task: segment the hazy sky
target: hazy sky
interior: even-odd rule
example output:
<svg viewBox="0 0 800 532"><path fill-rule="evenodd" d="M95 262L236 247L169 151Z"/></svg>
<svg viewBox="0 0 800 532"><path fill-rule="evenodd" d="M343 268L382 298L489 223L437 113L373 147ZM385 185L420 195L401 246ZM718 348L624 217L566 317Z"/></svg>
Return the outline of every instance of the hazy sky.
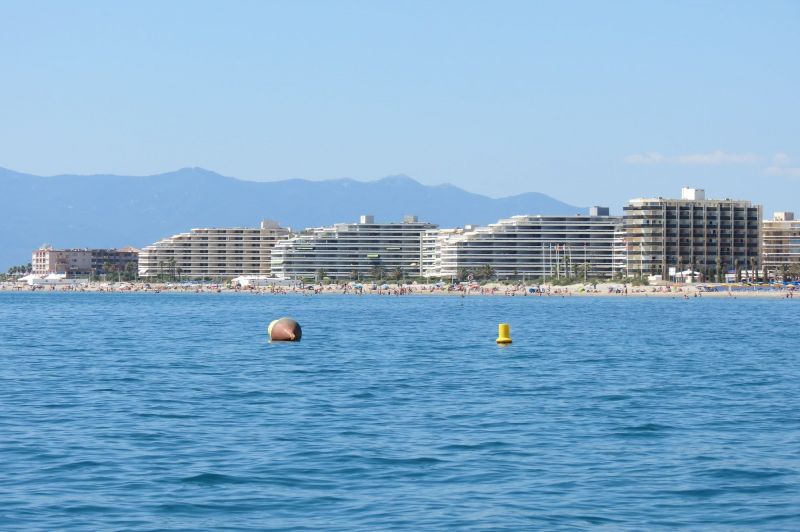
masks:
<svg viewBox="0 0 800 532"><path fill-rule="evenodd" d="M609 204L616 210L632 196L677 195L682 185L705 187L709 196L753 198L771 209L800 210L800 2L502 2L291 1L279 2L29 2L0 2L0 166L37 174L78 173L150 174L197 165L231 176L254 180L352 178L371 179L402 172L430 185L447 182L494 196L539 190L576 205Z"/></svg>

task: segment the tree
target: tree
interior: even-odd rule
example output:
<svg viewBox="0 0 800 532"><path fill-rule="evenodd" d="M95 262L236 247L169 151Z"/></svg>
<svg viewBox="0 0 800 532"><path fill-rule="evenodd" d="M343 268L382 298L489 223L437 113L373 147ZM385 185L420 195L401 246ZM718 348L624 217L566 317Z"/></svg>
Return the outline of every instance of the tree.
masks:
<svg viewBox="0 0 800 532"><path fill-rule="evenodd" d="M721 257L718 255L716 258L716 274L717 282L720 283L724 282L723 274L723 270L721 261Z"/></svg>
<svg viewBox="0 0 800 532"><path fill-rule="evenodd" d="M495 271L491 264L487 263L479 267L476 273L479 278L485 280L490 280L495 275Z"/></svg>
<svg viewBox="0 0 800 532"><path fill-rule="evenodd" d="M796 263L792 263L788 268L788 275L793 279L791 280L796 280L800 274L800 266Z"/></svg>
<svg viewBox="0 0 800 532"><path fill-rule="evenodd" d="M9 276L21 276L32 272L32 264L28 263L27 265L25 264L13 266L9 268L7 272Z"/></svg>
<svg viewBox="0 0 800 532"><path fill-rule="evenodd" d="M124 275L123 279L126 281L133 281L138 279L138 270L136 264L132 262L128 262L124 269Z"/></svg>
<svg viewBox="0 0 800 532"><path fill-rule="evenodd" d="M379 264L375 264L372 268L370 273L373 280L383 280L385 273L384 267Z"/></svg>
<svg viewBox="0 0 800 532"><path fill-rule="evenodd" d="M357 281L359 278L359 274L357 270L353 269L350 273L350 279L354 281Z"/></svg>
<svg viewBox="0 0 800 532"><path fill-rule="evenodd" d="M750 257L749 262L750 267L750 271L748 275L748 277L752 277L752 282L757 282L757 277L756 266L757 268L756 260L754 257Z"/></svg>
<svg viewBox="0 0 800 532"><path fill-rule="evenodd" d="M321 283L326 276L327 278L327 273L323 268L319 268L316 272L315 278L317 282Z"/></svg>
<svg viewBox="0 0 800 532"><path fill-rule="evenodd" d="M734 262L735 275L735 279L737 283L741 282L742 271L738 259L735 259Z"/></svg>
<svg viewBox="0 0 800 532"><path fill-rule="evenodd" d="M176 279L176 275L177 271L176 266L176 261L174 257L171 257L169 260L170 271L171 277L173 281Z"/></svg>
<svg viewBox="0 0 800 532"><path fill-rule="evenodd" d="M788 265L784 263L785 264L781 264L780 268L781 278L783 281L787 280L788 274Z"/></svg>
<svg viewBox="0 0 800 532"><path fill-rule="evenodd" d="M399 281L403 279L404 277L404 272L401 266L396 266L392 271L392 275L395 280Z"/></svg>

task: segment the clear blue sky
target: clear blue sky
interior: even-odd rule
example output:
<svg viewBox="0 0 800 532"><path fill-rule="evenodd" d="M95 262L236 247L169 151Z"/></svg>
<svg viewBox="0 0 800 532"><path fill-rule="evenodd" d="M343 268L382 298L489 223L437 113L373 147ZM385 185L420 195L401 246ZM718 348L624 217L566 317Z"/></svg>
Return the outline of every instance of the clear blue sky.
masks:
<svg viewBox="0 0 800 532"><path fill-rule="evenodd" d="M768 209L800 209L800 2L469 2L292 1L278 2L28 2L0 3L0 166L37 174L78 173L150 174L197 165L231 176L254 180L352 178L371 179L402 172L430 185L446 182L493 196L538 190L577 205L610 204L616 211L632 196L678 194L682 185L704 186L711 196L736 196L763 202Z"/></svg>

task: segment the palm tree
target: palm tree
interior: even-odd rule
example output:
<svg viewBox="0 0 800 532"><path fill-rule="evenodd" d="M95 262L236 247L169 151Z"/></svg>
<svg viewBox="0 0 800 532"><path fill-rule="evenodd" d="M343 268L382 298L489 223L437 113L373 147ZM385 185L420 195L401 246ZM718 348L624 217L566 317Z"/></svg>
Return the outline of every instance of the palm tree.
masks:
<svg viewBox="0 0 800 532"><path fill-rule="evenodd" d="M104 277L104 279L108 279L110 274L113 272L113 265L109 262L107 261L103 263L102 270Z"/></svg>
<svg viewBox="0 0 800 532"><path fill-rule="evenodd" d="M401 266L396 266L392 271L392 275L394 279L399 281L403 279L404 275L404 272Z"/></svg>
<svg viewBox="0 0 800 532"><path fill-rule="evenodd" d="M372 267L371 272L371 277L375 280L379 280L383 279L385 271L383 267L381 265L377 264Z"/></svg>
<svg viewBox="0 0 800 532"><path fill-rule="evenodd" d="M322 268L321 268L316 271L316 281L318 282L322 282L325 277L327 277L327 272Z"/></svg>
<svg viewBox="0 0 800 532"><path fill-rule="evenodd" d="M750 257L749 261L750 267L750 272L747 276L752 276L752 280L753 282L757 282L757 278L756 267L757 267L756 260L754 257Z"/></svg>
<svg viewBox="0 0 800 532"><path fill-rule="evenodd" d="M171 278L174 281L176 277L176 261L174 257L173 257L169 259L170 272Z"/></svg>
<svg viewBox="0 0 800 532"><path fill-rule="evenodd" d="M717 282L719 283L723 282L723 270L721 262L721 257L717 254L716 261L716 272Z"/></svg>
<svg viewBox="0 0 800 532"><path fill-rule="evenodd" d="M355 270L351 270L350 275L350 279L354 281L356 281L359 279L359 275L358 271L354 269Z"/></svg>
<svg viewBox="0 0 800 532"><path fill-rule="evenodd" d="M489 280L495 275L495 271L491 264L484 264L478 268L478 277L484 280Z"/></svg>
<svg viewBox="0 0 800 532"><path fill-rule="evenodd" d="M800 269L797 264L792 264L788 269L788 273L790 277L794 280L796 280L799 275L800 277Z"/></svg>

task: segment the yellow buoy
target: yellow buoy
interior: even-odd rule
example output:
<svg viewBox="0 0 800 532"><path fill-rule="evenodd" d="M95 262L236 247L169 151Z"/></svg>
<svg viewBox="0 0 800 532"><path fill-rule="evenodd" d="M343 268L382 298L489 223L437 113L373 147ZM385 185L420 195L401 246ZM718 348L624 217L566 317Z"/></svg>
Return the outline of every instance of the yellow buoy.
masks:
<svg viewBox="0 0 800 532"><path fill-rule="evenodd" d="M496 341L499 344L508 344L512 343L510 336L510 325L507 323L500 323L498 327L498 337Z"/></svg>

